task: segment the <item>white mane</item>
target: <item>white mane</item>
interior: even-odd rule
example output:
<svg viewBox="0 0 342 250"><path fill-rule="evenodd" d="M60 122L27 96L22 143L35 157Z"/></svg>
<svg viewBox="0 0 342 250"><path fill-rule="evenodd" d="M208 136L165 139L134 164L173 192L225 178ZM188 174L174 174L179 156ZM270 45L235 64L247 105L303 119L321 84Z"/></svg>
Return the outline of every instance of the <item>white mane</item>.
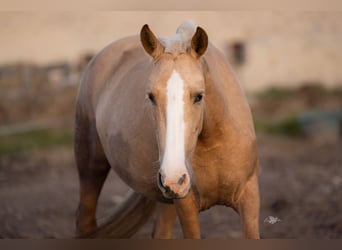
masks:
<svg viewBox="0 0 342 250"><path fill-rule="evenodd" d="M185 52L188 45L196 30L197 26L192 20L187 20L183 22L182 22L177 29L175 34L168 38L163 40L162 41L165 47L165 52L175 53L176 54L180 52Z"/></svg>

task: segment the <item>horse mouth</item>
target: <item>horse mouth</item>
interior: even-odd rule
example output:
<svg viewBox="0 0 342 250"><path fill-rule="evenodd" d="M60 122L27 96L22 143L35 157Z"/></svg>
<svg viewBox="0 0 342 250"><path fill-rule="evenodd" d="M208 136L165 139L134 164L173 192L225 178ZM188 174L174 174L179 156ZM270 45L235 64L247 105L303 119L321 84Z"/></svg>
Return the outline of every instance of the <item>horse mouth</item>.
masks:
<svg viewBox="0 0 342 250"><path fill-rule="evenodd" d="M169 186L164 186L162 181L162 177L161 174L158 174L158 181L157 181L159 189L160 189L164 197L168 199L178 199L185 198L187 195L190 189L190 185L188 185L186 189L184 189L181 193L177 193L172 190Z"/></svg>

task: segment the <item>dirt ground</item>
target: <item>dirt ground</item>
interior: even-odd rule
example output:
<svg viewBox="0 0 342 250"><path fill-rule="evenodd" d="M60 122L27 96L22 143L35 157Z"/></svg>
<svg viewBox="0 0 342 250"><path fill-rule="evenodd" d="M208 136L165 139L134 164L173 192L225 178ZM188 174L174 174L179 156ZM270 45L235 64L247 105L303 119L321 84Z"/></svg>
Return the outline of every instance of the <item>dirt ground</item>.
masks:
<svg viewBox="0 0 342 250"><path fill-rule="evenodd" d="M342 238L342 178L341 174L342 160L342 142L316 144L305 139L291 139L283 137L277 137L259 136L259 150L261 166L260 180L261 206L260 222L261 236L265 238ZM78 178L71 148L61 148L52 150L42 150L0 159L0 238L68 238L73 237L74 229L75 211L78 199ZM201 231L204 238L242 238L241 229L238 216L232 209L221 206L216 206L200 214ZM100 219L106 217L114 206L121 201L123 196L128 189L118 178L115 174L111 173L106 181L99 204L98 215ZM133 238L150 238L153 220L153 216L148 222ZM175 236L181 239L181 230L177 221L175 228ZM271 223L269 215L276 219L276 223Z"/></svg>

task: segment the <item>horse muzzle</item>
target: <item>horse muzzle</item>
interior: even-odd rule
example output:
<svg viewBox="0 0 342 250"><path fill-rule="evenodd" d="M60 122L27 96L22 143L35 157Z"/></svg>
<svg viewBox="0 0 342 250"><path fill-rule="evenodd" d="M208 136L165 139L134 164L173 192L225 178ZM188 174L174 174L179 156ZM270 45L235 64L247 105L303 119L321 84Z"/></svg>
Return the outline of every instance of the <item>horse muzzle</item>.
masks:
<svg viewBox="0 0 342 250"><path fill-rule="evenodd" d="M189 174L185 173L181 175L176 178L169 179L160 171L159 170L158 177L158 186L159 188L162 192L164 197L170 199L184 198L188 193L190 189L191 185L190 184L190 179Z"/></svg>

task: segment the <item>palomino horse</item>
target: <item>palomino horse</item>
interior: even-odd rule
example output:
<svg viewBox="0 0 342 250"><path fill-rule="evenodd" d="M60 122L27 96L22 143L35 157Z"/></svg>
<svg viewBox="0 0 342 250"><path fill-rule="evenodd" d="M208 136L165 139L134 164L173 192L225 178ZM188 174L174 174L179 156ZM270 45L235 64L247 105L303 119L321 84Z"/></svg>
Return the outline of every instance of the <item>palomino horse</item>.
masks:
<svg viewBox="0 0 342 250"><path fill-rule="evenodd" d="M205 31L190 21L185 21L179 27L174 35L168 39L157 39L147 25L143 26L140 35L123 39L113 43L102 50L89 64L82 78L77 99L75 139L75 153L80 179L80 200L76 225L80 237L103 237L126 238L132 236L140 226L144 224L156 207L157 215L153 234L153 238L172 238L173 224L178 215L185 238L200 238L200 231L198 213L215 205L225 205L233 208L240 216L246 238L259 238L258 224L259 216L258 169L256 138L250 110L242 90L237 82L227 61L220 51L208 42L208 37ZM115 210L109 221L100 227L96 225L95 214L98 197L110 168L114 169L118 176L134 190Z"/></svg>

